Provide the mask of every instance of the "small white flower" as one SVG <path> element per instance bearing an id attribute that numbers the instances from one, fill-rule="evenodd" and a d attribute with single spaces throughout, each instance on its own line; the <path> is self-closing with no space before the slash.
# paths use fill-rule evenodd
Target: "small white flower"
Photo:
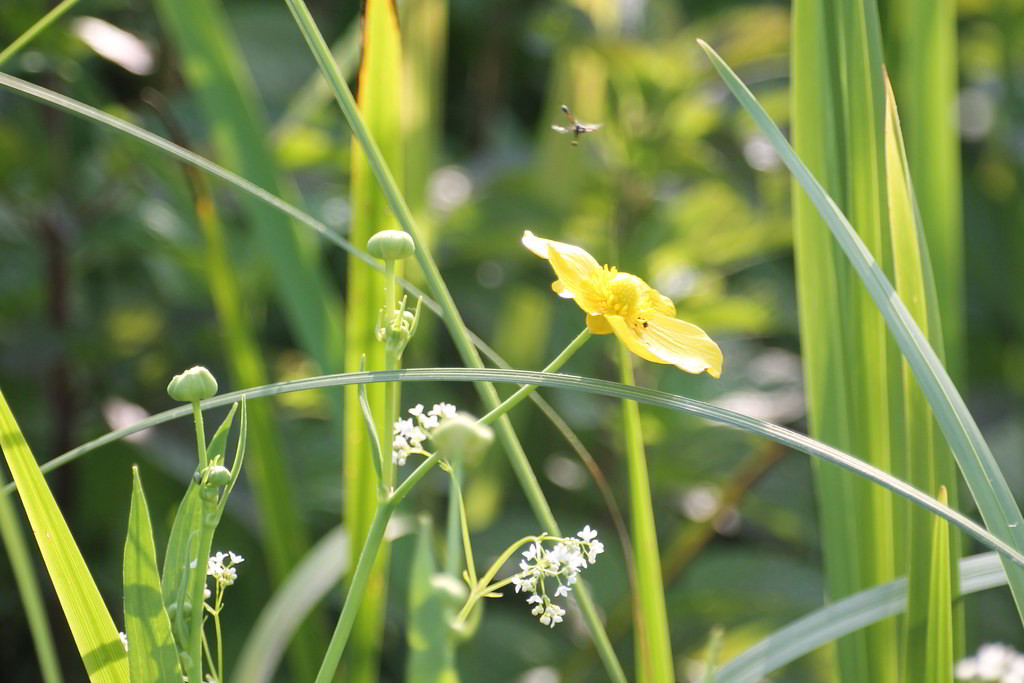
<path id="1" fill-rule="evenodd" d="M 128 652 L 129 650 L 128 638 L 125 632 L 119 632 L 119 636 L 125 651 Z"/>
<path id="2" fill-rule="evenodd" d="M 532 543 L 527 550 L 522 553 L 526 561 L 533 560 L 539 558 L 542 552 L 541 546 L 537 543 Z M 522 562 L 521 565 L 525 571 L 526 569 L 525 562 Z"/>
<path id="3" fill-rule="evenodd" d="M 570 586 L 565 584 L 560 584 L 556 589 L 555 593 L 555 597 L 567 597 L 571 590 Z"/>
<path id="4" fill-rule="evenodd" d="M 424 406 L 422 404 L 418 404 L 412 408 L 410 408 L 408 412 L 412 415 L 418 417 L 423 415 Z"/>
<path id="5" fill-rule="evenodd" d="M 1001 683 L 1024 683 L 1024 656 L 1005 644 L 999 643 L 990 643 L 981 646 L 975 656 L 966 658 L 957 663 L 955 670 L 956 678 L 967 681 L 979 681 Z"/>
<path id="6" fill-rule="evenodd" d="M 527 600 L 527 604 L 543 604 L 543 598 L 536 594 L 532 594 Z"/>
<path id="7" fill-rule="evenodd" d="M 434 416 L 429 416 L 422 419 L 421 426 L 425 429 L 431 430 L 437 428 L 439 425 L 439 421 L 438 417 Z"/>
<path id="8" fill-rule="evenodd" d="M 584 541 L 588 543 L 592 541 L 596 538 L 598 534 L 596 530 L 592 530 L 590 526 L 586 525 L 583 530 L 579 531 L 576 535 Z"/>

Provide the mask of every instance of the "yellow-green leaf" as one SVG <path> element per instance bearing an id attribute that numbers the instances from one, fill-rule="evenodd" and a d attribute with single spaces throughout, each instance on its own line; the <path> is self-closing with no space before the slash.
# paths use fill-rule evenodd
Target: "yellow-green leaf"
<path id="1" fill-rule="evenodd" d="M 66 523 L 4 396 L 0 391 L 0 444 L 20 496 L 47 570 L 90 679 L 95 683 L 127 683 L 129 679 L 128 661 L 118 631 Z"/>
<path id="2" fill-rule="evenodd" d="M 150 683 L 180 683 L 182 678 L 169 618 L 163 602 L 150 517 L 137 466 L 133 470 L 133 487 L 128 532 L 124 555 L 124 594 L 125 630 L 129 645 L 128 658 L 132 680 Z"/>

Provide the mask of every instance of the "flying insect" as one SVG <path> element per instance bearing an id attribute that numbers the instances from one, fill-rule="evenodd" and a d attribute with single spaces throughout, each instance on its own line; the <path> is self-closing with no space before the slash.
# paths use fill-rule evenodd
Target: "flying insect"
<path id="1" fill-rule="evenodd" d="M 577 121 L 567 105 L 562 104 L 561 109 L 568 118 L 570 125 L 568 126 L 551 125 L 552 129 L 561 134 L 572 134 L 573 138 L 571 143 L 574 147 L 579 144 L 579 137 L 583 134 L 593 132 L 601 128 L 604 124 L 600 123 L 593 124 Z"/>

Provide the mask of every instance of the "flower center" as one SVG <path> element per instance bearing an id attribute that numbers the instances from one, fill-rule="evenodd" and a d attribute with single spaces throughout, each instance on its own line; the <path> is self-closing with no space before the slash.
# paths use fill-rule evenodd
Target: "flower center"
<path id="1" fill-rule="evenodd" d="M 607 282 L 607 293 L 606 306 L 609 314 L 629 318 L 635 317 L 639 301 L 643 291 L 642 281 L 635 276 L 627 273 L 617 273 Z"/>

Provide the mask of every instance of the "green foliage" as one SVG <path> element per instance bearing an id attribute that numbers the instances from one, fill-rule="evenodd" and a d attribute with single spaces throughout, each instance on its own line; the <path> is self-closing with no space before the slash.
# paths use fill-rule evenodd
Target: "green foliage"
<path id="1" fill-rule="evenodd" d="M 130 679 L 127 658 L 110 614 L 107 610 L 94 580 L 59 508 L 37 465 L 4 395 L 0 391 L 0 445 L 12 475 L 45 565 L 90 680 L 97 683 L 110 682 L 126 682 Z"/>
<path id="2" fill-rule="evenodd" d="M 171 623 L 163 601 L 155 547 L 148 508 L 137 467 L 133 467 L 132 498 L 127 538 L 124 554 L 124 599 L 125 631 L 128 643 L 128 660 L 132 680 L 159 683 L 179 683 L 182 679 L 177 650 L 171 631 Z"/>
<path id="3" fill-rule="evenodd" d="M 328 681 L 345 652 L 346 678 L 516 680 L 557 670 L 564 683 L 625 678 L 618 661 L 636 660 L 636 679 L 835 680 L 835 641 L 852 680 L 948 680 L 971 611 L 969 643 L 1019 640 L 1020 618 L 1008 597 L 1024 557 L 1011 499 L 1024 471 L 1012 456 L 994 461 L 973 422 L 980 424 L 998 456 L 1018 452 L 1022 320 L 1016 300 L 1023 241 L 1006 227 L 1021 210 L 1019 66 L 1013 57 L 1024 22 L 999 3 L 905 2 L 786 3 L 578 0 L 517 6 L 425 0 L 370 3 L 388 21 L 363 23 L 359 2 L 311 16 L 303 2 L 188 0 L 127 13 L 66 0 L 53 7 L 37 1 L 0 5 L 0 375 L 53 491 L 108 605 L 118 601 L 122 519 L 154 548 L 132 564 L 155 587 L 156 553 L 166 554 L 152 635 L 168 627 L 180 653 L 195 647 L 196 592 L 216 518 L 217 546 L 247 556 L 222 624 L 209 615 L 210 659 L 238 683 L 313 673 L 325 651 L 303 624 L 342 610 L 319 680 Z M 517 246 L 524 229 L 585 246 L 603 261 L 644 276 L 725 349 L 725 373 L 716 381 L 638 363 L 635 387 L 594 379 L 614 374 L 618 343 L 609 336 L 576 348 L 562 375 L 482 368 L 540 368 L 582 325 L 582 314 L 552 295 L 549 274 Z M 507 585 L 460 628 L 457 654 L 443 615 L 461 607 L 463 556 L 489 565 L 511 539 L 587 525 L 599 529 L 607 550 L 574 594 L 583 613 L 548 631 Z M 457 436 L 472 433 L 470 413 L 492 420 L 498 447 L 440 464 L 454 476 L 417 468 L 391 499 L 389 439 L 401 392 L 408 406 L 451 400 L 464 411 Z M 18 551 L 11 483 L 0 503 L 0 525 L 16 582 L 0 562 L 0 615 L 20 656 L 5 665 L 5 680 L 38 680 L 41 673 L 27 646 L 29 626 L 49 681 L 74 651 L 62 625 L 50 637 L 27 553 Z M 199 450 L 217 463 L 195 473 L 187 406 L 167 410 L 166 378 L 199 361 L 227 380 L 197 418 L 251 396 L 252 482 L 224 504 L 242 463 L 223 463 L 227 425 Z M 405 356 L 420 370 L 398 371 L 397 355 L 344 364 L 342 332 L 381 355 L 376 309 L 405 290 L 441 321 L 425 316 Z M 798 160 L 767 121 L 737 108 L 693 42 L 703 36 L 756 88 L 766 115 L 792 134 Z M 394 282 L 357 232 L 399 228 L 418 252 Z M 560 104 L 601 129 L 572 142 L 549 128 L 566 123 Z M 444 533 L 406 539 L 414 513 L 438 519 L 449 508 Z M 958 502 L 956 465 L 942 438 L 966 426 L 951 442 L 975 492 Z M 138 483 L 129 513 L 128 467 L 137 462 L 146 471 L 146 506 Z M 373 400 L 371 437 L 346 385 Z M 973 542 L 1003 554 L 956 562 Z M 971 416 L 938 368 L 942 362 L 972 404 Z M 882 86 L 882 62 L 889 68 L 903 120 Z M 821 598 L 842 584 L 856 592 L 822 608 Z M 368 551 L 339 525 L 350 531 L 365 521 Z M 280 662 L 293 649 L 306 653 L 288 673 Z M 374 557 L 388 557 L 389 572 L 373 576 Z M 362 61 L 358 105 L 348 90 Z M 339 477 L 339 451 L 358 474 Z M 446 574 L 437 574 L 433 556 L 443 546 Z M 615 500 L 630 502 L 631 533 Z M 949 485 L 949 507 L 928 496 Z M 971 227 L 970 250 L 963 247 L 961 215 Z M 368 297 L 345 289 L 366 277 Z M 975 500 L 988 527 L 971 520 Z M 817 193 L 800 160 L 827 191 Z"/>

